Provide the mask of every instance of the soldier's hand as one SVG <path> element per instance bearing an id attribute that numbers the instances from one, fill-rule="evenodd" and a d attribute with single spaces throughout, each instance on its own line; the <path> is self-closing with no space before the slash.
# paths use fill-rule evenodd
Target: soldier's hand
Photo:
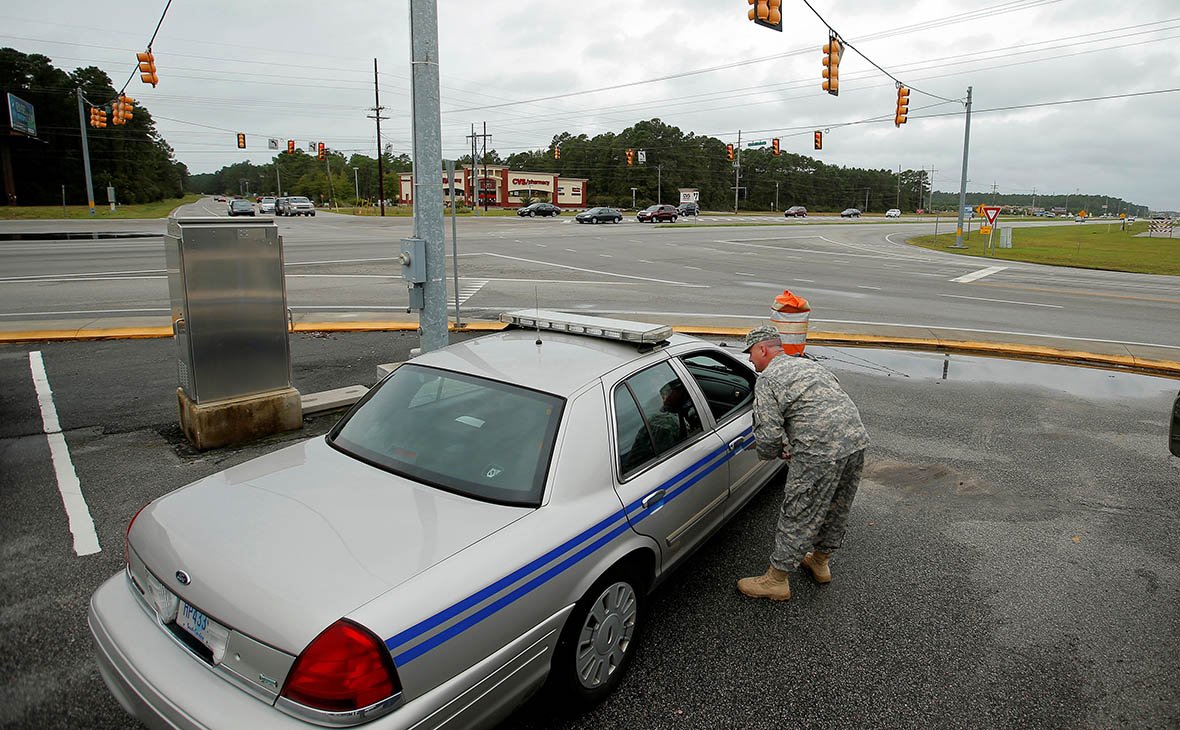
<path id="1" fill-rule="evenodd" d="M 780 458 L 784 460 L 791 461 L 792 456 L 788 446 L 784 446 L 781 453 Z"/>

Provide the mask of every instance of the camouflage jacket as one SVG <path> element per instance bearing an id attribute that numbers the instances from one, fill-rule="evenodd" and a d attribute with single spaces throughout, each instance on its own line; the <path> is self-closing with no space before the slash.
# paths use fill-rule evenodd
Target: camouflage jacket
<path id="1" fill-rule="evenodd" d="M 778 459 L 785 444 L 793 456 L 826 461 L 841 459 L 869 446 L 869 439 L 856 406 L 841 387 L 835 375 L 813 360 L 785 355 L 776 356 L 758 377 L 755 387 L 753 416 L 757 450 L 760 459 Z"/>

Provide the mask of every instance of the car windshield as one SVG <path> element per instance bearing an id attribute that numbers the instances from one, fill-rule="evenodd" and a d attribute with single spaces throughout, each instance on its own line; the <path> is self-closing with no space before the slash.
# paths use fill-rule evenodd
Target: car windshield
<path id="1" fill-rule="evenodd" d="M 288 198 L 288 202 L 297 203 L 306 203 L 311 202 L 305 197 L 292 197 Z"/>
<path id="2" fill-rule="evenodd" d="M 329 434 L 329 442 L 344 452 L 393 473 L 449 491 L 485 501 L 522 506 L 539 506 L 564 402 L 563 398 L 484 378 L 408 364 L 398 369 L 376 389 Z"/>

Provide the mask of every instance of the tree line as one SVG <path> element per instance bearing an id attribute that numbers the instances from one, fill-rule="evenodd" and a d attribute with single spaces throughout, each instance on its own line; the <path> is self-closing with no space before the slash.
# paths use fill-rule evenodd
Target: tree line
<path id="1" fill-rule="evenodd" d="M 6 104 L 8 92 L 34 106 L 37 137 L 12 134 L 3 138 L 11 168 L 13 189 L 7 190 L 4 202 L 33 205 L 61 204 L 63 199 L 70 204 L 87 204 L 77 92 L 96 105 L 108 105 L 118 96 L 107 74 L 92 66 L 68 72 L 54 67 L 50 58 L 37 54 L 24 54 L 10 47 L 0 48 L 0 94 Z M 149 111 L 136 103 L 132 118 L 124 125 L 111 125 L 100 129 L 87 126 L 88 146 L 96 203 L 106 202 L 105 186 L 114 186 L 118 203 L 142 203 L 182 197 L 188 177 L 187 167 L 174 159 L 172 148 L 159 136 Z M 89 119 L 89 108 L 83 105 L 84 118 Z"/>
<path id="2" fill-rule="evenodd" d="M 299 195 L 307 197 L 317 204 L 353 205 L 361 201 L 377 201 L 379 194 L 377 158 L 355 153 L 347 157 L 342 152 L 325 149 L 325 160 L 297 149 L 293 152 L 277 152 L 270 163 L 258 164 L 247 161 L 224 167 L 213 173 L 195 174 L 189 177 L 189 191 L 198 193 L 236 195 Z M 382 162 L 384 177 L 384 193 L 387 200 L 397 200 L 399 173 L 411 171 L 412 165 L 409 155 L 384 152 Z"/>

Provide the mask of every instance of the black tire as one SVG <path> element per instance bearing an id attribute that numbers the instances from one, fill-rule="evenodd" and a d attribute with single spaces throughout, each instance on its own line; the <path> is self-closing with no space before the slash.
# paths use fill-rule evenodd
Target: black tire
<path id="1" fill-rule="evenodd" d="M 620 217 L 613 219 L 613 223 L 617 224 L 620 223 L 621 223 L 622 218 Z"/>
<path id="2" fill-rule="evenodd" d="M 671 215 L 670 221 L 671 223 L 675 223 L 677 220 L 677 216 L 673 215 L 672 217 Z"/>
<path id="3" fill-rule="evenodd" d="M 313 211 L 308 214 L 313 217 L 316 215 L 315 211 Z"/>
<path id="4" fill-rule="evenodd" d="M 535 217 L 535 211 L 529 211 L 528 216 L 531 217 Z"/>
<path id="5" fill-rule="evenodd" d="M 600 220 L 596 217 L 592 219 L 592 221 L 595 225 L 596 224 L 600 223 Z"/>
<path id="6" fill-rule="evenodd" d="M 635 653 L 645 609 L 645 601 L 640 584 L 628 573 L 612 572 L 599 579 L 576 605 L 567 620 L 554 654 L 550 677 L 558 693 L 579 706 L 593 705 L 604 699 L 620 682 Z"/>

